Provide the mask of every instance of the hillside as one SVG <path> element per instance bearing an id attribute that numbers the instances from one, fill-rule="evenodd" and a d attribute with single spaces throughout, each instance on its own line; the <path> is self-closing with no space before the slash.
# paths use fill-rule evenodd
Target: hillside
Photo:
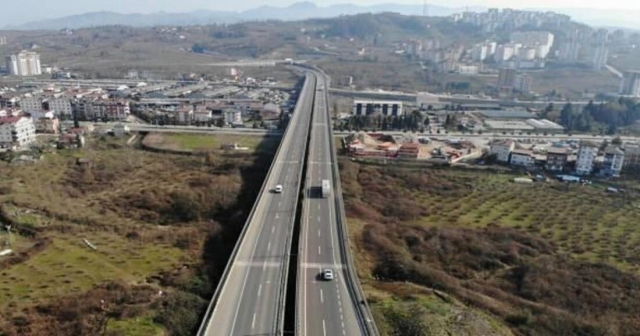
<path id="1" fill-rule="evenodd" d="M 639 195 L 634 192 L 624 196 L 608 196 L 601 186 L 564 186 L 557 181 L 523 186 L 509 181 L 514 175 L 446 168 L 416 169 L 357 164 L 345 159 L 340 163 L 347 214 L 361 279 L 384 335 L 509 335 L 635 335 L 640 325 L 637 312 L 640 307 L 640 262 L 637 256 L 639 235 L 637 229 Z"/>

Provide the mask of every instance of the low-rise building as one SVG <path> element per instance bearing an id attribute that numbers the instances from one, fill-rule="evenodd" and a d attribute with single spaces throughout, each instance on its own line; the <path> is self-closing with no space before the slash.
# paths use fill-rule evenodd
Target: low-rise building
<path id="1" fill-rule="evenodd" d="M 625 155 L 623 163 L 623 170 L 628 171 L 633 171 L 640 172 L 640 144 L 628 143 L 623 148 Z"/>
<path id="2" fill-rule="evenodd" d="M 545 169 L 549 171 L 563 171 L 567 163 L 569 154 L 567 148 L 556 148 L 554 147 L 547 150 L 547 159 Z"/>
<path id="3" fill-rule="evenodd" d="M 615 146 L 608 146 L 605 150 L 604 160 L 601 172 L 604 176 L 618 177 L 620 176 L 625 158 L 625 152 L 619 148 Z"/>
<path id="4" fill-rule="evenodd" d="M 224 120 L 226 124 L 236 125 L 237 124 L 243 124 L 242 113 L 242 111 L 238 109 L 233 109 L 229 108 L 231 109 L 225 109 L 223 112 Z"/>
<path id="5" fill-rule="evenodd" d="M 44 117 L 36 120 L 35 123 L 36 133 L 58 134 L 60 129 L 60 123 L 58 118 L 48 118 Z"/>
<path id="6" fill-rule="evenodd" d="M 581 175 L 590 175 L 593 171 L 594 165 L 598 152 L 599 146 L 591 142 L 581 142 L 577 157 L 576 164 L 576 174 Z"/>
<path id="7" fill-rule="evenodd" d="M 535 159 L 532 152 L 533 151 L 521 149 L 516 149 L 511 152 L 510 163 L 512 165 L 526 167 L 532 167 L 535 163 Z"/>
<path id="8" fill-rule="evenodd" d="M 403 103 L 399 101 L 387 101 L 365 100 L 355 100 L 353 103 L 353 115 L 364 115 L 381 114 L 385 116 L 403 116 Z"/>
<path id="9" fill-rule="evenodd" d="M 193 120 L 193 116 L 194 112 L 192 107 L 190 106 L 184 106 L 179 108 L 175 111 L 176 115 L 176 119 L 181 123 L 189 123 Z"/>
<path id="10" fill-rule="evenodd" d="M 33 120 L 31 118 L 19 116 L 12 116 L 10 117 L 6 117 L 0 118 L 0 146 L 5 147 L 24 147 L 34 142 L 36 130 Z"/>
<path id="11" fill-rule="evenodd" d="M 398 150 L 397 155 L 398 158 L 410 158 L 414 159 L 418 158 L 418 157 L 420 153 L 420 144 L 418 143 L 403 143 Z"/>
<path id="12" fill-rule="evenodd" d="M 500 140 L 493 142 L 490 146 L 490 155 L 496 155 L 496 160 L 499 162 L 508 163 L 510 159 L 511 152 L 515 149 L 515 141 L 509 139 L 507 140 Z"/>

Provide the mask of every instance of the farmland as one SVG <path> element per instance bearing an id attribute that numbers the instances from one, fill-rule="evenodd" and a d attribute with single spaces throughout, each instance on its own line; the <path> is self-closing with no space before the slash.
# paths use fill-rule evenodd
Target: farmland
<path id="1" fill-rule="evenodd" d="M 360 276 L 379 324 L 385 334 L 405 334 L 410 327 L 420 331 L 417 335 L 446 333 L 460 335 L 493 334 L 582 335 L 633 335 L 640 325 L 635 311 L 640 307 L 640 262 L 637 258 L 639 236 L 637 231 L 639 198 L 634 192 L 623 194 L 608 194 L 599 186 L 566 185 L 556 182 L 523 185 L 510 182 L 514 175 L 491 172 L 445 168 L 415 169 L 356 164 L 343 159 L 341 170 L 349 226 Z"/>
<path id="2" fill-rule="evenodd" d="M 1 163 L 0 170 L 5 178 L 0 184 L 1 214 L 3 222 L 12 224 L 11 246 L 15 253 L 0 260 L 0 329 L 4 335 L 98 334 L 133 335 L 192 334 L 225 265 L 267 170 L 272 143 L 262 146 L 258 137 L 253 149 L 231 155 L 216 150 L 206 156 L 163 154 L 145 151 L 126 145 L 125 141 L 109 138 L 90 138 L 88 147 L 75 151 L 48 152 L 38 163 L 17 166 Z M 9 239 L 4 231 L 0 236 L 3 244 Z"/>

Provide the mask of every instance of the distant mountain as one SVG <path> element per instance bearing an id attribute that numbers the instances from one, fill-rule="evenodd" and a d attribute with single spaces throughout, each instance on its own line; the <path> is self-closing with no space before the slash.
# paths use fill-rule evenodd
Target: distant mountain
<path id="1" fill-rule="evenodd" d="M 200 25 L 218 23 L 233 23 L 245 21 L 268 20 L 280 20 L 284 21 L 301 20 L 312 18 L 325 18 L 365 13 L 395 12 L 406 15 L 423 15 L 423 5 L 382 4 L 367 6 L 362 6 L 350 4 L 333 5 L 325 7 L 319 7 L 311 2 L 299 2 L 286 7 L 264 6 L 242 12 L 209 11 L 205 10 L 185 13 L 167 13 L 163 12 L 148 14 L 123 14 L 112 12 L 95 12 L 52 19 L 31 22 L 15 26 L 6 27 L 6 29 L 27 30 L 45 30 L 74 29 L 110 25 L 124 25 L 136 27 L 141 27 L 165 25 Z M 428 9 L 428 16 L 446 16 L 464 10 L 460 8 L 452 8 L 430 5 Z M 477 11 L 482 11 L 486 9 L 475 7 L 468 10 Z"/>

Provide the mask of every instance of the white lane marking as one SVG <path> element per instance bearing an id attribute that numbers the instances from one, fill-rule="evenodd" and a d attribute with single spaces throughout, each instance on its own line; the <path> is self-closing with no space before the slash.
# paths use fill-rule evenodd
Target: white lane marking
<path id="1" fill-rule="evenodd" d="M 269 241 L 267 250 L 270 251 L 271 247 L 271 241 L 270 243 Z"/>
<path id="2" fill-rule="evenodd" d="M 279 217 L 279 216 L 277 213 L 275 216 L 275 219 L 278 219 Z"/>
<path id="3" fill-rule="evenodd" d="M 318 254 L 321 254 L 321 248 L 322 247 L 318 246 Z"/>
<path id="4" fill-rule="evenodd" d="M 265 270 L 267 266 L 267 262 L 265 261 L 264 260 L 263 267 L 263 272 Z"/>
<path id="5" fill-rule="evenodd" d="M 318 210 L 322 209 L 321 208 L 320 204 L 318 204 Z"/>
<path id="6" fill-rule="evenodd" d="M 252 325 L 252 329 L 256 328 L 255 327 L 256 317 L 256 313 L 254 313 L 253 318 Z"/>
<path id="7" fill-rule="evenodd" d="M 325 321 L 324 318 L 322 323 L 323 325 L 323 335 L 326 336 L 326 328 Z"/>
<path id="8" fill-rule="evenodd" d="M 260 297 L 261 295 L 262 284 L 260 284 L 259 287 L 257 296 Z"/>
<path id="9" fill-rule="evenodd" d="M 272 235 L 273 234 L 275 230 L 275 226 L 272 226 L 271 231 Z"/>
<path id="10" fill-rule="evenodd" d="M 321 232 L 319 228 L 317 232 L 319 238 L 320 236 L 321 238 Z"/>
<path id="11" fill-rule="evenodd" d="M 323 291 L 324 290 L 320 289 L 320 293 L 321 303 L 324 303 L 323 295 Z"/>
<path id="12" fill-rule="evenodd" d="M 281 207 L 282 206 L 282 202 L 279 202 L 278 205 L 278 207 Z"/>

